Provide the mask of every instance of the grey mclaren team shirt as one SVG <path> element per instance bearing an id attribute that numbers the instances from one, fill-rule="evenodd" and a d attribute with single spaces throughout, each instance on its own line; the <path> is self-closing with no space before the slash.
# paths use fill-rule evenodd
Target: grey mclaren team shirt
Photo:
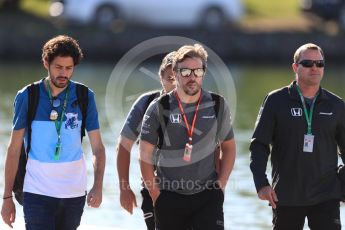
<path id="1" fill-rule="evenodd" d="M 157 98 L 160 94 L 161 96 L 161 91 L 156 90 L 158 91 L 153 91 L 142 94 L 133 104 L 120 133 L 122 137 L 123 136 L 129 139 L 134 141 L 138 138 L 142 123 L 143 117 L 150 102 L 149 100 L 150 100 L 151 95 L 155 94 Z"/>
<path id="2" fill-rule="evenodd" d="M 165 190 L 172 191 L 183 194 L 193 194 L 202 191 L 208 186 L 213 185 L 217 178 L 217 174 L 215 169 L 214 154 L 218 141 L 231 140 L 234 136 L 231 124 L 231 117 L 229 107 L 222 96 L 221 101 L 224 105 L 224 110 L 219 112 L 220 124 L 217 124 L 217 120 L 214 109 L 214 102 L 209 92 L 202 91 L 202 97 L 195 125 L 193 137 L 193 145 L 191 161 L 186 163 L 183 159 L 185 145 L 188 141 L 187 129 L 186 129 L 182 114 L 178 106 L 178 102 L 173 92 L 168 94 L 169 96 L 170 111 L 162 112 L 168 117 L 168 121 L 164 130 L 164 141 L 162 147 L 155 152 L 155 157 L 157 161 L 157 178 L 160 189 Z M 161 101 L 157 100 L 151 103 L 145 114 L 141 132 L 140 139 L 148 142 L 156 146 L 159 139 L 159 129 L 161 125 L 165 126 L 162 121 L 162 117 L 158 115 L 158 107 Z M 183 105 L 190 127 L 195 111 L 196 103 Z M 220 125 L 219 133 L 217 138 L 217 126 Z"/>

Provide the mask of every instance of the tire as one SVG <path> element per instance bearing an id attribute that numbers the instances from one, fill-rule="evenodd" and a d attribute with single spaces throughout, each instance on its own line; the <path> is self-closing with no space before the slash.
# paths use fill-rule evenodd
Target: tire
<path id="1" fill-rule="evenodd" d="M 208 8 L 208 9 L 204 11 L 204 13 L 201 17 L 201 27 L 205 29 L 213 31 L 217 31 L 225 27 L 226 22 L 226 18 L 224 14 L 221 9 L 213 7 L 212 8 Z"/>
<path id="2" fill-rule="evenodd" d="M 94 20 L 96 25 L 104 29 L 108 29 L 113 28 L 113 27 L 122 23 L 123 23 L 123 20 L 121 19 L 119 10 L 116 7 L 108 5 L 105 5 L 101 6 L 97 9 Z"/>

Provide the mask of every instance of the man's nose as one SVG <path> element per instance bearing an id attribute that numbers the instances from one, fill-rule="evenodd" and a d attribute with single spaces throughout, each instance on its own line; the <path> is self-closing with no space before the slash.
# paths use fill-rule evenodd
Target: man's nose
<path id="1" fill-rule="evenodd" d="M 59 70 L 59 74 L 65 76 L 67 72 L 67 69 L 66 68 L 62 68 Z"/>
<path id="2" fill-rule="evenodd" d="M 190 80 L 192 77 L 197 78 L 197 77 L 194 73 L 194 71 L 191 71 L 191 74 L 189 76 Z"/>

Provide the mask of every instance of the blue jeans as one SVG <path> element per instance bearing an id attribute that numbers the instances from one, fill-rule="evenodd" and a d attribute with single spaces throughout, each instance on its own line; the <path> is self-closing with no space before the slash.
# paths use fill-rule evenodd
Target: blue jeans
<path id="1" fill-rule="evenodd" d="M 79 197 L 73 198 L 56 198 L 25 192 L 23 205 L 24 215 L 26 230 L 76 230 L 80 223 L 84 208 L 86 196 Z"/>

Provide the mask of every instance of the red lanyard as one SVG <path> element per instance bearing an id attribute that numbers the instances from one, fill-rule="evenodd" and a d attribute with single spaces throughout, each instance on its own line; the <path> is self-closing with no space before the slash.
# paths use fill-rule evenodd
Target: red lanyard
<path id="1" fill-rule="evenodd" d="M 185 125 L 186 125 L 187 130 L 187 134 L 189 138 L 189 144 L 192 145 L 192 138 L 194 129 L 197 116 L 197 115 L 199 108 L 202 95 L 200 91 L 200 96 L 198 100 L 198 101 L 194 115 L 192 123 L 191 129 L 190 129 L 188 121 L 185 113 L 181 102 L 176 91 L 175 92 L 175 96 L 178 102 L 179 109 L 181 110 Z"/>

